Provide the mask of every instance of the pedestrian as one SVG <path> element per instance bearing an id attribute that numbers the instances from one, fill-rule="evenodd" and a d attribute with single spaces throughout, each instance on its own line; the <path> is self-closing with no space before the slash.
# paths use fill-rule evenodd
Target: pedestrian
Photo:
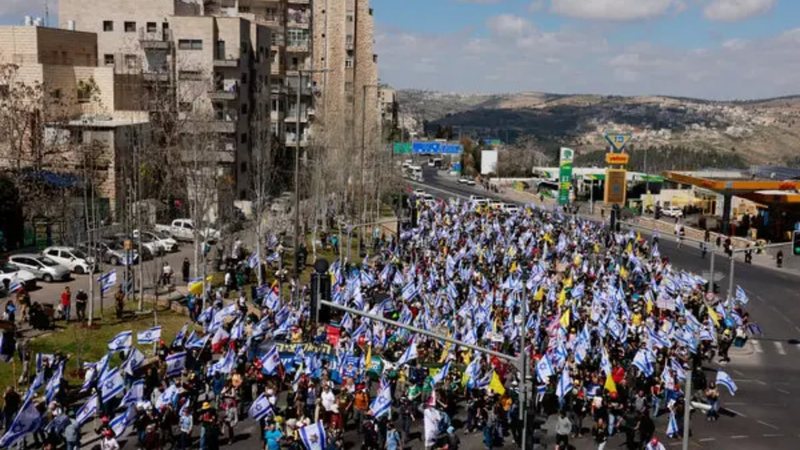
<path id="1" fill-rule="evenodd" d="M 707 421 L 714 421 L 718 420 L 719 416 L 719 392 L 715 383 L 711 382 L 705 390 L 704 394 L 706 398 L 707 403 L 709 404 L 709 408 L 706 414 Z"/>
<path id="2" fill-rule="evenodd" d="M 119 450 L 120 448 L 119 444 L 116 439 L 112 430 L 111 429 L 107 429 L 103 431 L 101 442 L 100 445 L 101 450 Z"/>
<path id="3" fill-rule="evenodd" d="M 604 450 L 608 440 L 608 429 L 603 418 L 599 416 L 592 430 L 592 435 L 597 446 L 597 450 Z"/>
<path id="4" fill-rule="evenodd" d="M 190 279 L 189 277 L 190 275 L 190 269 L 191 265 L 188 257 L 185 257 L 182 264 L 182 270 L 183 282 L 188 283 Z"/>
<path id="5" fill-rule="evenodd" d="M 178 425 L 179 429 L 178 444 L 177 446 L 178 450 L 184 450 L 191 447 L 191 437 L 193 426 L 193 421 L 192 412 L 189 407 L 184 406 L 181 410 L 180 418 Z"/>
<path id="6" fill-rule="evenodd" d="M 3 401 L 4 401 L 2 410 L 3 414 L 3 428 L 7 430 L 10 429 L 12 423 L 21 405 L 22 398 L 12 386 L 8 386 L 5 391 Z"/>
<path id="7" fill-rule="evenodd" d="M 75 411 L 71 410 L 68 415 L 68 423 L 64 429 L 63 436 L 66 446 L 66 450 L 80 450 L 81 436 L 80 424 L 77 421 L 75 417 Z"/>
<path id="8" fill-rule="evenodd" d="M 386 441 L 385 448 L 387 450 L 399 450 L 403 448 L 400 434 L 398 430 L 396 430 L 395 425 L 393 421 L 389 421 L 387 425 Z M 451 447 L 447 450 L 458 450 Z"/>
<path id="9" fill-rule="evenodd" d="M 17 299 L 17 303 L 19 306 L 19 316 L 21 323 L 30 323 L 29 314 L 31 303 L 30 295 L 27 291 L 23 285 L 17 291 L 16 297 Z"/>
<path id="10" fill-rule="evenodd" d="M 572 423 L 566 414 L 566 411 L 562 409 L 557 420 L 556 427 L 556 448 L 559 450 L 569 450 L 569 437 L 572 430 Z"/>
<path id="11" fill-rule="evenodd" d="M 78 321 L 82 322 L 85 320 L 85 316 L 88 297 L 86 293 L 83 289 L 79 289 L 77 294 L 75 298 L 76 314 Z"/>
<path id="12" fill-rule="evenodd" d="M 14 303 L 13 299 L 9 299 L 6 303 L 4 310 L 4 315 L 5 319 L 13 325 L 15 323 L 16 313 L 16 306 Z"/>
<path id="13" fill-rule="evenodd" d="M 266 429 L 264 433 L 264 439 L 266 442 L 266 450 L 281 450 L 281 439 L 283 438 L 283 434 L 273 421 L 267 423 Z"/>
<path id="14" fill-rule="evenodd" d="M 165 261 L 162 266 L 161 278 L 161 282 L 162 286 L 170 286 L 172 282 L 173 271 L 169 263 Z"/>
<path id="15" fill-rule="evenodd" d="M 61 294 L 60 299 L 60 303 L 62 312 L 63 320 L 68 321 L 70 316 L 71 302 L 71 294 L 69 286 L 65 286 L 65 287 Z"/>
<path id="16" fill-rule="evenodd" d="M 455 432 L 455 428 L 451 426 L 447 428 L 447 450 L 459 450 L 460 444 L 460 440 L 458 436 Z"/>
<path id="17" fill-rule="evenodd" d="M 115 303 L 116 315 L 117 319 L 121 320 L 124 314 L 125 298 L 125 294 L 121 285 L 120 285 L 115 295 Z"/>
<path id="18" fill-rule="evenodd" d="M 658 437 L 653 437 L 647 444 L 645 448 L 645 450 L 666 450 L 666 447 L 656 438 Z"/>
<path id="19" fill-rule="evenodd" d="M 783 252 L 782 250 L 779 250 L 776 255 L 776 260 L 777 266 L 778 268 L 782 268 L 783 260 L 784 257 Z"/>

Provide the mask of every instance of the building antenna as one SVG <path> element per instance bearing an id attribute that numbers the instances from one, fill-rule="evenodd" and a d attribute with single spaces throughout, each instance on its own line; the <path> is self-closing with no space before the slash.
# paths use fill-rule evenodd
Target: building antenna
<path id="1" fill-rule="evenodd" d="M 49 9 L 48 0 L 44 0 L 44 18 L 45 16 L 44 22 L 44 26 L 47 27 L 49 26 Z"/>

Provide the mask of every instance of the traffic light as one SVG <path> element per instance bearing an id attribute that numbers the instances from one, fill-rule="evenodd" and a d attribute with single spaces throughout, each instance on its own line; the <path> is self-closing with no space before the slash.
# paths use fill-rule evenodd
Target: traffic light
<path id="1" fill-rule="evenodd" d="M 793 244 L 792 246 L 794 255 L 800 255 L 800 231 L 794 231 L 793 234 Z"/>
<path id="2" fill-rule="evenodd" d="M 314 266 L 315 271 L 311 276 L 311 314 L 312 322 L 315 317 L 319 319 L 318 323 L 329 323 L 331 312 L 329 307 L 319 304 L 319 300 L 331 300 L 331 279 L 327 271 L 330 264 L 323 258 L 319 258 Z M 315 312 L 319 309 L 318 317 Z"/>

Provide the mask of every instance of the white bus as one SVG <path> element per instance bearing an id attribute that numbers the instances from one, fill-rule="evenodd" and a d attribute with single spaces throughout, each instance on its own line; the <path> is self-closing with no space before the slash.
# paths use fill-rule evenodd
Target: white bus
<path id="1" fill-rule="evenodd" d="M 404 169 L 404 175 L 408 178 L 414 181 L 423 182 L 423 170 L 421 166 L 409 165 Z"/>

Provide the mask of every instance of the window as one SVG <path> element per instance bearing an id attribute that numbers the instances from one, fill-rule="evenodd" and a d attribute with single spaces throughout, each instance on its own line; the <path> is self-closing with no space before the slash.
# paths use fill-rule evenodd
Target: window
<path id="1" fill-rule="evenodd" d="M 241 82 L 243 85 L 248 83 L 248 78 L 247 73 L 242 73 L 241 76 Z"/>
<path id="2" fill-rule="evenodd" d="M 246 173 L 247 171 L 247 163 L 245 162 L 241 162 L 240 165 L 240 172 L 242 173 Z"/>
<path id="3" fill-rule="evenodd" d="M 108 21 L 103 21 L 103 31 L 106 32 L 111 32 L 114 30 L 113 21 L 107 20 Z"/>
<path id="4" fill-rule="evenodd" d="M 146 25 L 146 31 L 149 33 L 153 33 L 157 32 L 157 24 L 154 22 L 147 22 Z"/>
<path id="5" fill-rule="evenodd" d="M 124 24 L 124 31 L 127 32 L 135 32 L 136 30 L 136 22 L 130 21 L 125 21 Z"/>
<path id="6" fill-rule="evenodd" d="M 247 133 L 242 133 L 240 137 L 240 141 L 242 144 L 246 144 L 248 141 L 248 137 Z"/>
<path id="7" fill-rule="evenodd" d="M 352 68 L 353 66 L 353 58 L 351 57 L 347 57 L 345 61 L 345 67 L 348 68 Z"/>
<path id="8" fill-rule="evenodd" d="M 104 54 L 104 64 L 107 65 L 114 65 L 115 63 L 115 56 L 112 54 Z"/>
<path id="9" fill-rule="evenodd" d="M 192 107 L 192 103 L 190 102 L 179 102 L 179 111 L 184 112 L 191 112 L 193 108 Z"/>
<path id="10" fill-rule="evenodd" d="M 127 54 L 126 56 L 125 54 L 125 64 L 127 68 L 131 69 L 135 69 L 138 65 L 138 59 L 136 55 L 131 54 Z"/>
<path id="11" fill-rule="evenodd" d="M 309 38 L 308 30 L 302 29 L 288 29 L 287 32 L 287 47 L 304 47 L 308 45 L 308 36 Z"/>
<path id="12" fill-rule="evenodd" d="M 247 115 L 248 113 L 248 104 L 242 104 L 241 107 L 241 112 L 243 115 Z"/>
<path id="13" fill-rule="evenodd" d="M 56 99 L 60 99 L 62 94 L 61 91 L 61 89 L 54 89 L 51 94 L 52 98 Z"/>
<path id="14" fill-rule="evenodd" d="M 348 14 L 347 17 L 347 22 L 351 22 L 350 23 L 354 22 L 354 15 L 352 14 Z"/>
<path id="15" fill-rule="evenodd" d="M 178 42 L 178 48 L 182 50 L 202 50 L 203 46 L 202 44 L 202 40 L 190 39 L 180 39 Z"/>

